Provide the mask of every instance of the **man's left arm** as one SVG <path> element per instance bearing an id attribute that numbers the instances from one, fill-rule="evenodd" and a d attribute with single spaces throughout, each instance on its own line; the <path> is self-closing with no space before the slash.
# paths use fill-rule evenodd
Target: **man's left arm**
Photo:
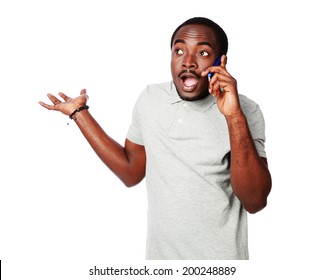
<path id="1" fill-rule="evenodd" d="M 231 165 L 230 170 L 232 187 L 236 195 L 246 210 L 251 213 L 256 213 L 265 207 L 267 203 L 267 197 L 271 189 L 271 176 L 267 166 L 267 159 L 259 156 L 252 138 L 245 115 L 243 113 L 234 117 L 226 118 L 229 131 L 231 151 Z"/>
<path id="2" fill-rule="evenodd" d="M 244 208 L 251 213 L 256 213 L 265 207 L 267 203 L 267 197 L 270 192 L 272 183 L 271 178 L 266 159 L 259 156 L 250 132 L 247 120 L 242 110 L 239 100 L 236 80 L 230 75 L 226 68 L 227 61 L 227 57 L 223 54 L 220 66 L 211 66 L 202 72 L 202 76 L 206 76 L 210 72 L 215 73 L 209 83 L 209 92 L 217 98 L 217 105 L 221 113 L 225 116 L 228 126 L 231 150 L 231 164 L 230 171 L 232 188 L 235 194 L 241 202 Z"/>

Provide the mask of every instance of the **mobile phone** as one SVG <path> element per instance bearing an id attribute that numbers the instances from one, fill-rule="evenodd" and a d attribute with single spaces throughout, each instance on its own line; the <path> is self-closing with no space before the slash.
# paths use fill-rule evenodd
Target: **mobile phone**
<path id="1" fill-rule="evenodd" d="M 213 65 L 214 66 L 219 66 L 221 62 L 221 56 L 222 58 L 221 54 L 215 61 Z M 212 77 L 214 73 L 210 72 L 208 74 L 208 79 L 210 80 Z"/>

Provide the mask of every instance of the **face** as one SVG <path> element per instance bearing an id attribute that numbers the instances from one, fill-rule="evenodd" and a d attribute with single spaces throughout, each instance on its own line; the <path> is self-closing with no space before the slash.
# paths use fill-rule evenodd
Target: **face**
<path id="1" fill-rule="evenodd" d="M 172 77 L 180 97 L 184 100 L 192 101 L 204 98 L 208 95 L 208 77 L 201 77 L 201 72 L 213 64 L 216 58 L 216 49 L 217 51 L 216 39 L 213 30 L 207 26 L 195 24 L 183 26 L 177 33 L 174 38 L 172 49 L 171 66 Z"/>

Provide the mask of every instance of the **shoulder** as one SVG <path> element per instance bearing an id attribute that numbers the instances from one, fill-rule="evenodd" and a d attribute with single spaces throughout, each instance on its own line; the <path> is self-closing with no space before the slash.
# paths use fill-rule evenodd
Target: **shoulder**
<path id="1" fill-rule="evenodd" d="M 242 110 L 248 121 L 250 128 L 250 129 L 255 125 L 257 125 L 264 129 L 265 123 L 264 117 L 260 107 L 256 102 L 249 98 L 243 95 L 239 95 L 240 103 Z"/>
<path id="2" fill-rule="evenodd" d="M 172 90 L 173 85 L 172 81 L 167 82 L 155 84 L 151 84 L 146 87 L 145 91 L 150 92 L 161 92 L 170 93 Z"/>
<path id="3" fill-rule="evenodd" d="M 249 115 L 257 113 L 262 113 L 259 105 L 253 100 L 244 95 L 239 94 L 239 98 L 241 107 L 245 115 Z"/>
<path id="4" fill-rule="evenodd" d="M 166 83 L 153 84 L 147 85 L 147 87 L 143 90 L 141 95 L 145 97 L 149 97 L 154 96 L 154 97 L 161 96 L 170 96 L 171 92 L 172 92 L 173 84 L 172 82 L 164 82 Z"/>
<path id="5" fill-rule="evenodd" d="M 254 109 L 259 108 L 259 105 L 253 100 L 244 95 L 240 94 L 239 95 L 240 104 L 242 108 L 242 109 L 249 110 L 247 111 L 256 110 Z"/>
<path id="6" fill-rule="evenodd" d="M 145 89 L 143 90 L 139 96 L 136 104 L 137 106 L 148 105 L 156 103 L 162 102 L 170 98 L 172 92 L 173 84 L 172 82 L 166 82 L 164 83 L 147 85 Z"/>

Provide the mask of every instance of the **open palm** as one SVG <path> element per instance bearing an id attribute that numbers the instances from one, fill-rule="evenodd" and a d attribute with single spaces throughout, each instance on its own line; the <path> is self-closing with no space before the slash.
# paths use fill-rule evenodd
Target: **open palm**
<path id="1" fill-rule="evenodd" d="M 62 101 L 55 96 L 51 94 L 47 94 L 48 98 L 50 99 L 53 104 L 54 105 L 50 105 L 43 102 L 39 102 L 40 105 L 49 110 L 53 110 L 58 111 L 66 115 L 69 115 L 75 111 L 76 109 L 86 105 L 88 98 L 88 97 L 85 89 L 81 90 L 80 95 L 75 98 L 68 97 L 68 96 L 61 92 L 57 94 L 64 100 Z"/>

